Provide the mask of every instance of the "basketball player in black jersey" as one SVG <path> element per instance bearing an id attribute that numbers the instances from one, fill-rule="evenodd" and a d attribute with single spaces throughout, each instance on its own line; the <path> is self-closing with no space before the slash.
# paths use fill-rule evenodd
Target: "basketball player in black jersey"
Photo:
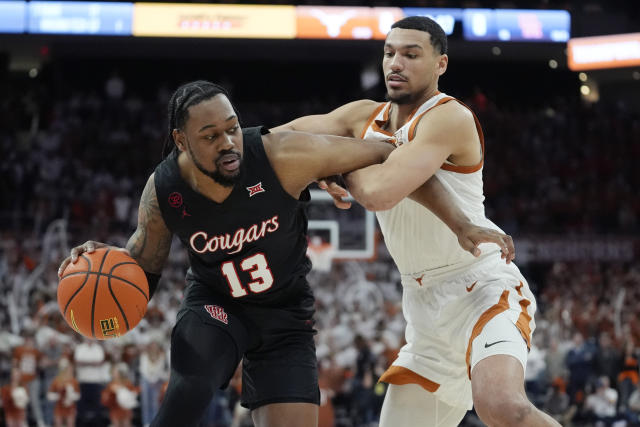
<path id="1" fill-rule="evenodd" d="M 306 188 L 314 180 L 382 162 L 394 148 L 391 144 L 339 137 L 290 132 L 272 134 L 260 127 L 241 129 L 236 112 L 223 88 L 203 80 L 180 86 L 169 102 L 169 132 L 172 149 L 150 177 L 141 196 L 137 228 L 125 248 L 147 273 L 152 296 L 169 252 L 174 233 L 188 249 L 190 263 L 185 294 L 171 338 L 171 377 L 163 403 L 152 426 L 196 426 L 216 389 L 227 385 L 239 362 L 243 362 L 242 404 L 252 410 L 253 421 L 259 426 L 317 426 L 319 395 L 313 328 L 314 298 L 305 277 L 311 267 L 307 256 L 307 220 L 302 206 L 309 196 Z M 60 266 L 59 274 L 83 252 L 91 252 L 106 244 L 89 241 L 72 249 L 71 254 Z M 448 211 L 445 195 L 441 211 Z"/>

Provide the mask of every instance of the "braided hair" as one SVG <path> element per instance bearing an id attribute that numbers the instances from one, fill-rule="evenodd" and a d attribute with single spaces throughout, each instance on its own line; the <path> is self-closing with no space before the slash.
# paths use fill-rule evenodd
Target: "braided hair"
<path id="1" fill-rule="evenodd" d="M 163 149 L 162 155 L 164 159 L 173 151 L 177 149 L 172 134 L 174 129 L 182 129 L 188 119 L 188 111 L 189 107 L 196 105 L 213 97 L 219 94 L 225 95 L 230 101 L 229 94 L 225 88 L 212 82 L 199 80 L 181 85 L 173 94 L 170 99 L 168 105 L 168 134 Z M 232 103 L 232 106 L 238 117 L 238 113 Z"/>

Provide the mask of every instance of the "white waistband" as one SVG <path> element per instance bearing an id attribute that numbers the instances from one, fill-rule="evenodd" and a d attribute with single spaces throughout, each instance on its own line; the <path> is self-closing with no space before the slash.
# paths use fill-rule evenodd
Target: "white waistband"
<path id="1" fill-rule="evenodd" d="M 500 256 L 500 250 L 494 252 L 488 253 L 468 263 L 462 263 L 429 270 L 426 270 L 410 274 L 401 274 L 401 282 L 403 286 L 417 288 L 428 288 L 443 282 L 454 280 L 474 281 L 484 276 L 498 265 L 505 262 Z"/>

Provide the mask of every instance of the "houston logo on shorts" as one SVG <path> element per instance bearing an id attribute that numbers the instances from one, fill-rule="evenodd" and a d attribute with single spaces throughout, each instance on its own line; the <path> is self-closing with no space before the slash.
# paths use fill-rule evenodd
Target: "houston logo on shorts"
<path id="1" fill-rule="evenodd" d="M 204 307 L 206 311 L 210 314 L 211 317 L 225 324 L 228 324 L 228 318 L 227 314 L 223 308 L 219 306 L 215 305 L 205 305 Z"/>

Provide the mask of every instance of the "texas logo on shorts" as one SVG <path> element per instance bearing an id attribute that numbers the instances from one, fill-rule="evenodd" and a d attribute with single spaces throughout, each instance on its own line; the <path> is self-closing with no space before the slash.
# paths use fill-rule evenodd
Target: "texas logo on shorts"
<path id="1" fill-rule="evenodd" d="M 219 306 L 215 305 L 205 305 L 204 307 L 206 311 L 210 314 L 211 317 L 225 324 L 228 324 L 228 318 L 227 314 L 223 308 Z"/>

